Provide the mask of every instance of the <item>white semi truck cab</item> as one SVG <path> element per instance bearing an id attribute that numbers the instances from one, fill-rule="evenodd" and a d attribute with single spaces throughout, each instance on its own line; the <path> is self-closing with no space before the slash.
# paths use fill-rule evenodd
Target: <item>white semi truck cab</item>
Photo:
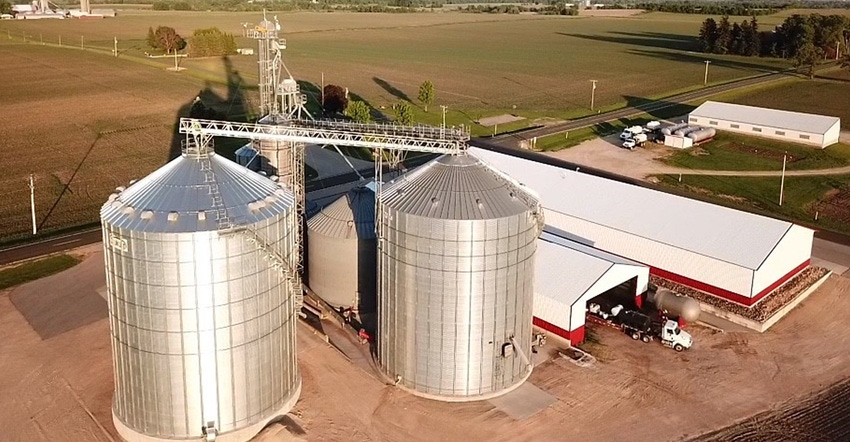
<path id="1" fill-rule="evenodd" d="M 663 325 L 658 335 L 663 345 L 670 347 L 677 351 L 682 351 L 691 347 L 693 343 L 692 336 L 688 333 L 680 328 L 677 322 L 672 320 L 667 320 Z"/>

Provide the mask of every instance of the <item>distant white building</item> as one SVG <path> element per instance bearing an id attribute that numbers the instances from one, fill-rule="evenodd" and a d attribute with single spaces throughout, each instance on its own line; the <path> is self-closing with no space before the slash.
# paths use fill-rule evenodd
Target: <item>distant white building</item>
<path id="1" fill-rule="evenodd" d="M 688 122 L 694 124 L 721 130 L 809 145 L 824 148 L 839 141 L 840 121 L 839 117 L 834 117 L 764 108 L 712 101 L 707 101 L 690 113 Z"/>

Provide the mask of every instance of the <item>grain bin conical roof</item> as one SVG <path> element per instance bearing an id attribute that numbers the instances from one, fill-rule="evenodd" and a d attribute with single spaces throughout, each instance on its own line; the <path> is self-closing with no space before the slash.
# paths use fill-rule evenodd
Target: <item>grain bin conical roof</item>
<path id="1" fill-rule="evenodd" d="M 182 155 L 127 188 L 112 195 L 100 211 L 103 222 L 125 229 L 152 232 L 184 232 L 217 230 L 218 226 L 215 211 L 219 208 L 224 208 L 230 221 L 235 224 L 246 224 L 256 222 L 280 214 L 293 206 L 294 200 L 290 191 L 271 180 L 231 161 L 210 152 L 191 155 Z"/>
<path id="2" fill-rule="evenodd" d="M 375 233 L 374 223 L 375 217 L 375 196 L 373 191 L 365 187 L 358 186 L 329 205 L 325 207 L 308 221 L 308 228 L 311 233 L 316 233 L 330 237 L 347 239 L 351 238 L 368 239 L 375 239 Z"/>
<path id="3" fill-rule="evenodd" d="M 507 217 L 529 211 L 533 200 L 527 193 L 472 155 L 442 156 L 399 178 L 384 187 L 382 194 L 382 203 L 390 208 L 413 215 L 432 218 L 458 220 L 491 219 Z"/>

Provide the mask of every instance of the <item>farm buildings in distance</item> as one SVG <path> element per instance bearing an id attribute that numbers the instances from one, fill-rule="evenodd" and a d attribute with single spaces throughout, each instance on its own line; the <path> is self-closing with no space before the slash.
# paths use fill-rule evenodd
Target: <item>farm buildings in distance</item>
<path id="1" fill-rule="evenodd" d="M 689 114 L 688 122 L 706 127 L 749 135 L 809 145 L 822 148 L 839 142 L 840 118 L 826 116 L 711 101 L 707 101 L 698 107 Z"/>

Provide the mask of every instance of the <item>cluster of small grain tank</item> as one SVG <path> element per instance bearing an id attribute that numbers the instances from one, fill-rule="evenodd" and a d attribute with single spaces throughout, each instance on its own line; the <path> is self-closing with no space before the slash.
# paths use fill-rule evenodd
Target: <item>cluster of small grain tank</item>
<path id="1" fill-rule="evenodd" d="M 682 123 L 662 128 L 661 132 L 665 137 L 665 144 L 670 146 L 667 141 L 667 137 L 690 138 L 690 145 L 702 143 L 713 139 L 716 134 L 716 130 L 712 128 L 707 128 L 699 126 L 690 125 L 687 123 Z M 681 147 L 677 145 L 676 147 Z"/>

